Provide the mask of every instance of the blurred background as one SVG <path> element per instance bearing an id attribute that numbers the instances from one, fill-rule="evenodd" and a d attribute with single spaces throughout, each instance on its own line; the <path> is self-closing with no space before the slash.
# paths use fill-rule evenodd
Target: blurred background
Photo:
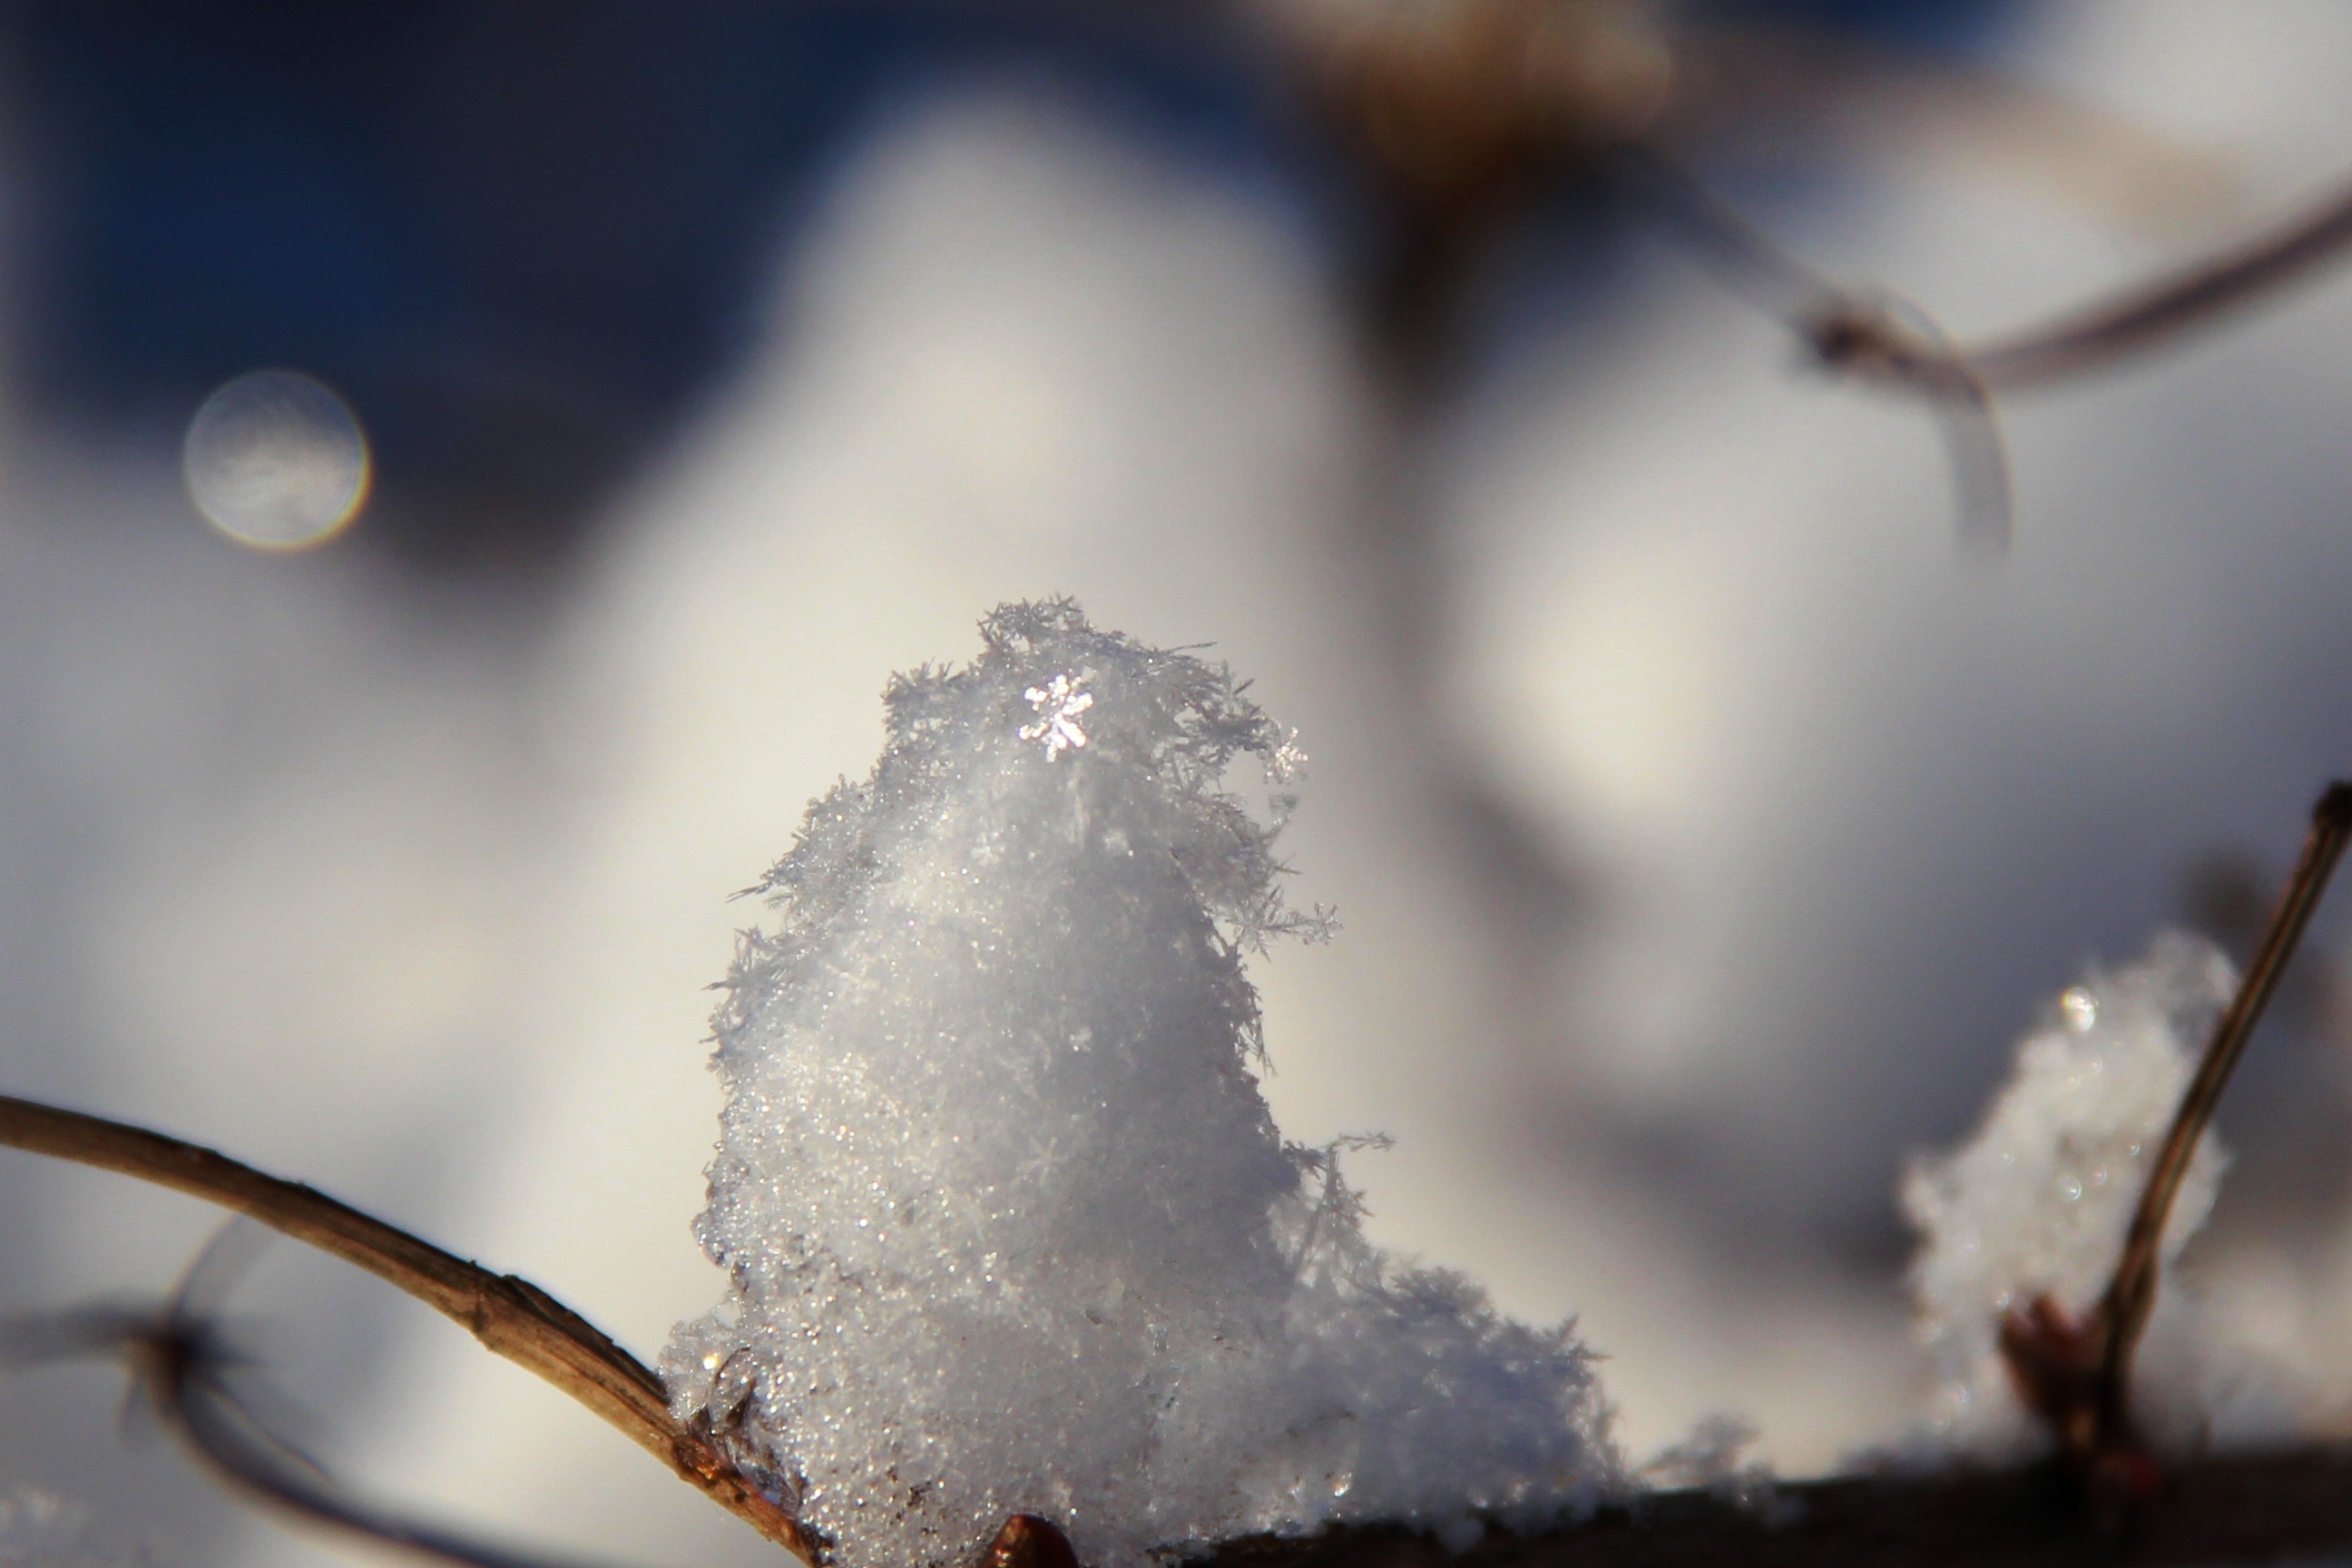
<path id="1" fill-rule="evenodd" d="M 697 4 L 83 5 L 0 8 L 0 1087 L 206 1142 L 548 1287 L 645 1357 L 720 1289 L 689 1235 L 719 1107 L 700 1043 L 748 885 L 787 847 L 807 798 L 872 764 L 887 673 L 975 652 L 974 620 L 1001 599 L 1060 593 L 1149 643 L 1213 643 L 1312 756 L 1296 891 L 1339 908 L 1341 938 L 1261 963 L 1277 1116 L 1298 1141 L 1384 1130 L 1398 1147 L 1353 1160 L 1379 1240 L 1477 1277 L 1516 1315 L 1581 1321 L 1637 1459 L 1724 1413 L 1792 1475 L 1897 1440 L 1924 1405 L 1893 1193 L 1906 1157 L 1969 1128 L 2022 1031 L 2088 963 L 2128 962 L 2174 923 L 2247 947 L 2323 781 L 2352 767 L 2352 276 L 2325 275 L 2156 356 L 2006 405 L 2018 538 L 2004 560 L 1955 548 L 1951 470 L 1921 408 L 1810 371 L 1788 324 L 1729 292 L 1606 150 L 1630 135 L 1673 156 L 1826 278 L 1899 290 L 1963 340 L 2053 312 L 2288 213 L 2352 168 L 2352 13 L 2306 3 L 1499 0 L 697 0 Z M 236 1294 L 315 1453 L 362 1486 L 519 1539 L 616 1563 L 776 1562 L 770 1549 L 583 1412 L 383 1287 L 281 1245 Z M 2352 1068 L 2331 963 L 2351 925 L 2329 915 L 2221 1116 L 2239 1166 L 2191 1267 L 2227 1329 L 2301 1390 L 2306 1427 L 2352 1414 Z M 241 1513 L 121 1408 L 116 1373 L 61 1366 L 0 1381 L 0 1487 L 61 1495 L 169 1564 L 324 1563 L 342 1551 Z M 204 1205 L 0 1151 L 0 1309 L 165 1289 L 217 1220 Z"/>

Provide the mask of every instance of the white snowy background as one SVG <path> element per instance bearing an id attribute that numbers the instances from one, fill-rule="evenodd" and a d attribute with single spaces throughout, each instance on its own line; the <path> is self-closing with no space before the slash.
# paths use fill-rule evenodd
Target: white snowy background
<path id="1" fill-rule="evenodd" d="M 1292 846 L 1299 898 L 1339 906 L 1342 937 L 1261 963 L 1277 1115 L 1299 1141 L 1381 1130 L 1398 1145 L 1353 1161 L 1380 1242 L 1472 1273 L 1524 1318 L 1580 1317 L 1637 1458 L 1720 1411 L 1754 1423 L 1761 1456 L 1797 1474 L 1899 1433 L 1925 1405 L 1893 1198 L 1904 1158 L 1970 1125 L 2034 1014 L 2091 959 L 2127 960 L 2178 915 L 2185 870 L 2218 849 L 2279 875 L 2319 784 L 2352 763 L 2352 277 L 2326 280 L 2173 354 L 2011 408 L 2020 543 L 1998 568 L 1956 553 L 1936 432 L 1917 413 L 1799 373 L 1789 340 L 1660 245 L 1598 312 L 1529 313 L 1431 465 L 1437 673 L 1426 700 L 1400 679 L 1360 524 L 1371 427 L 1343 325 L 1298 226 L 1024 81 L 981 81 L 878 130 L 772 291 L 772 344 L 599 521 L 592 562 L 538 614 L 386 575 L 352 549 L 262 558 L 226 543 L 188 509 L 170 452 L 90 450 L 17 419 L 0 458 L 0 1087 L 170 1129 L 314 1184 L 558 1294 L 645 1355 L 719 1289 L 689 1235 L 719 1100 L 699 1043 L 747 885 L 784 848 L 806 799 L 872 763 L 887 673 L 974 652 L 973 621 L 999 600 L 1059 591 L 1148 643 L 1213 642 L 1314 759 Z M 605 1563 L 772 1562 L 771 1550 L 607 1430 L 421 1309 L 285 1246 L 239 1291 L 320 1453 L 368 1489 Z M 2020 77 L 2232 159 L 2242 219 L 2282 209 L 2352 164 L 2352 16 L 2325 4 L 2108 3 L 2035 11 L 2009 55 Z M 1897 285 L 1961 336 L 2040 315 L 2220 236 L 2215 223 L 2158 239 L 1885 135 L 1756 207 L 1787 241 L 1836 276 Z M 2339 1179 L 2261 1185 L 2261 1114 L 2323 1151 L 2346 1121 L 2342 1063 L 2322 1038 L 2233 1107 L 2250 1212 L 2225 1188 L 2206 1277 L 2245 1330 L 2307 1367 L 2352 1366 L 2352 1221 Z M 81 1499 L 179 1563 L 324 1562 L 331 1550 L 237 1514 L 158 1443 L 123 1439 L 111 1374 L 60 1368 L 0 1383 L 0 1479 Z M 0 1154 L 8 1308 L 165 1286 L 215 1222 L 204 1205 Z M 1570 874 L 1525 875 L 1529 843 Z"/>

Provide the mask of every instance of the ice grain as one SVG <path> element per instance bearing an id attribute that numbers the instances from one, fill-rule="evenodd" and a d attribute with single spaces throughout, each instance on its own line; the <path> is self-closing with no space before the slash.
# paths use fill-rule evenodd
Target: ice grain
<path id="1" fill-rule="evenodd" d="M 699 1237 L 731 1281 L 717 1310 L 680 1328 L 663 1362 L 678 1413 L 709 1426 L 855 1568 L 964 1563 L 1013 1510 L 1055 1518 L 1094 1568 L 1131 1568 L 1155 1552 L 1256 1531 L 1304 1531 L 1338 1517 L 1417 1521 L 1460 1536 L 1586 1508 L 1622 1478 L 1586 1350 L 1568 1333 L 1509 1322 L 1462 1278 L 1400 1266 L 1366 1243 L 1336 1154 L 1284 1142 L 1251 1072 L 1264 1047 L 1244 955 L 1280 935 L 1325 935 L 1328 918 L 1286 906 L 1273 849 L 1297 753 L 1220 666 L 1093 629 L 1070 602 L 1005 605 L 982 621 L 983 653 L 969 668 L 903 675 L 887 690 L 887 742 L 873 775 L 813 803 L 795 847 L 761 884 L 777 919 L 743 941 L 715 1027 L 727 1104 Z M 1220 781 L 1244 756 L 1267 770 L 1272 810 L 1253 815 Z"/>

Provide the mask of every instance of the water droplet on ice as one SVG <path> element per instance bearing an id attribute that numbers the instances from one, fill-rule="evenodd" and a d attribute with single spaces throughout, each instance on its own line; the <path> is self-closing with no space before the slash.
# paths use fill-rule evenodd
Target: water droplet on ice
<path id="1" fill-rule="evenodd" d="M 2061 1183 L 2061 1195 L 2066 1201 L 2071 1202 L 2080 1199 L 2084 1190 L 2083 1184 L 2079 1178 L 2069 1176 Z"/>
<path id="2" fill-rule="evenodd" d="M 2078 985 L 2064 992 L 2060 1000 L 2061 1011 L 2068 1028 L 2076 1033 L 2085 1033 L 2095 1025 L 2098 1012 L 2096 998 L 2086 989 Z"/>

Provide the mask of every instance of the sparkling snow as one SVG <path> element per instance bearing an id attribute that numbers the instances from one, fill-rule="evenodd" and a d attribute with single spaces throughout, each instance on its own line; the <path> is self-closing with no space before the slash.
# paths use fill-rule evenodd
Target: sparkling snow
<path id="1" fill-rule="evenodd" d="M 1329 918 L 1286 905 L 1273 849 L 1289 795 L 1255 814 L 1220 781 L 1246 754 L 1279 786 L 1298 753 L 1220 667 L 1096 630 L 1065 600 L 1002 607 L 982 624 L 985 650 L 971 668 L 900 676 L 887 689 L 888 741 L 873 775 L 812 804 L 795 847 L 761 885 L 778 918 L 744 939 L 715 1026 L 727 1103 L 700 1238 L 731 1281 L 717 1310 L 680 1328 L 663 1362 L 678 1411 L 702 1420 L 855 1566 L 964 1562 L 1013 1510 L 1058 1520 L 1089 1565 L 1123 1568 L 1160 1549 L 1345 1518 L 1416 1520 L 1458 1540 L 1583 1509 L 1624 1480 L 1588 1352 L 1566 1328 L 1536 1331 L 1499 1317 L 1468 1280 L 1398 1263 L 1366 1242 L 1338 1153 L 1285 1142 L 1259 1090 L 1260 1012 L 1242 959 L 1280 935 L 1328 935 Z"/>
<path id="2" fill-rule="evenodd" d="M 1936 1439 L 1963 1447 L 1993 1451 L 2030 1440 L 2032 1429 L 2011 1390 L 1995 1345 L 2000 1316 L 2047 1293 L 2078 1319 L 2095 1305 L 2114 1268 L 2131 1215 L 2210 1026 L 2235 983 L 2228 959 L 2203 940 L 2169 932 L 2136 965 L 2098 973 L 2063 993 L 2045 1022 L 2020 1044 L 2011 1075 L 1972 1141 L 1949 1154 L 1915 1163 L 1903 1187 L 1903 1207 L 1922 1238 L 1910 1273 L 1921 1325 L 1939 1380 L 1931 1423 Z M 2170 1264 L 2210 1213 L 2227 1159 L 2209 1130 L 2192 1160 L 2167 1226 L 2157 1340 L 2168 1310 L 2178 1317 L 2184 1296 Z M 2162 1357 L 2142 1356 L 2140 1387 L 2165 1377 Z"/>

